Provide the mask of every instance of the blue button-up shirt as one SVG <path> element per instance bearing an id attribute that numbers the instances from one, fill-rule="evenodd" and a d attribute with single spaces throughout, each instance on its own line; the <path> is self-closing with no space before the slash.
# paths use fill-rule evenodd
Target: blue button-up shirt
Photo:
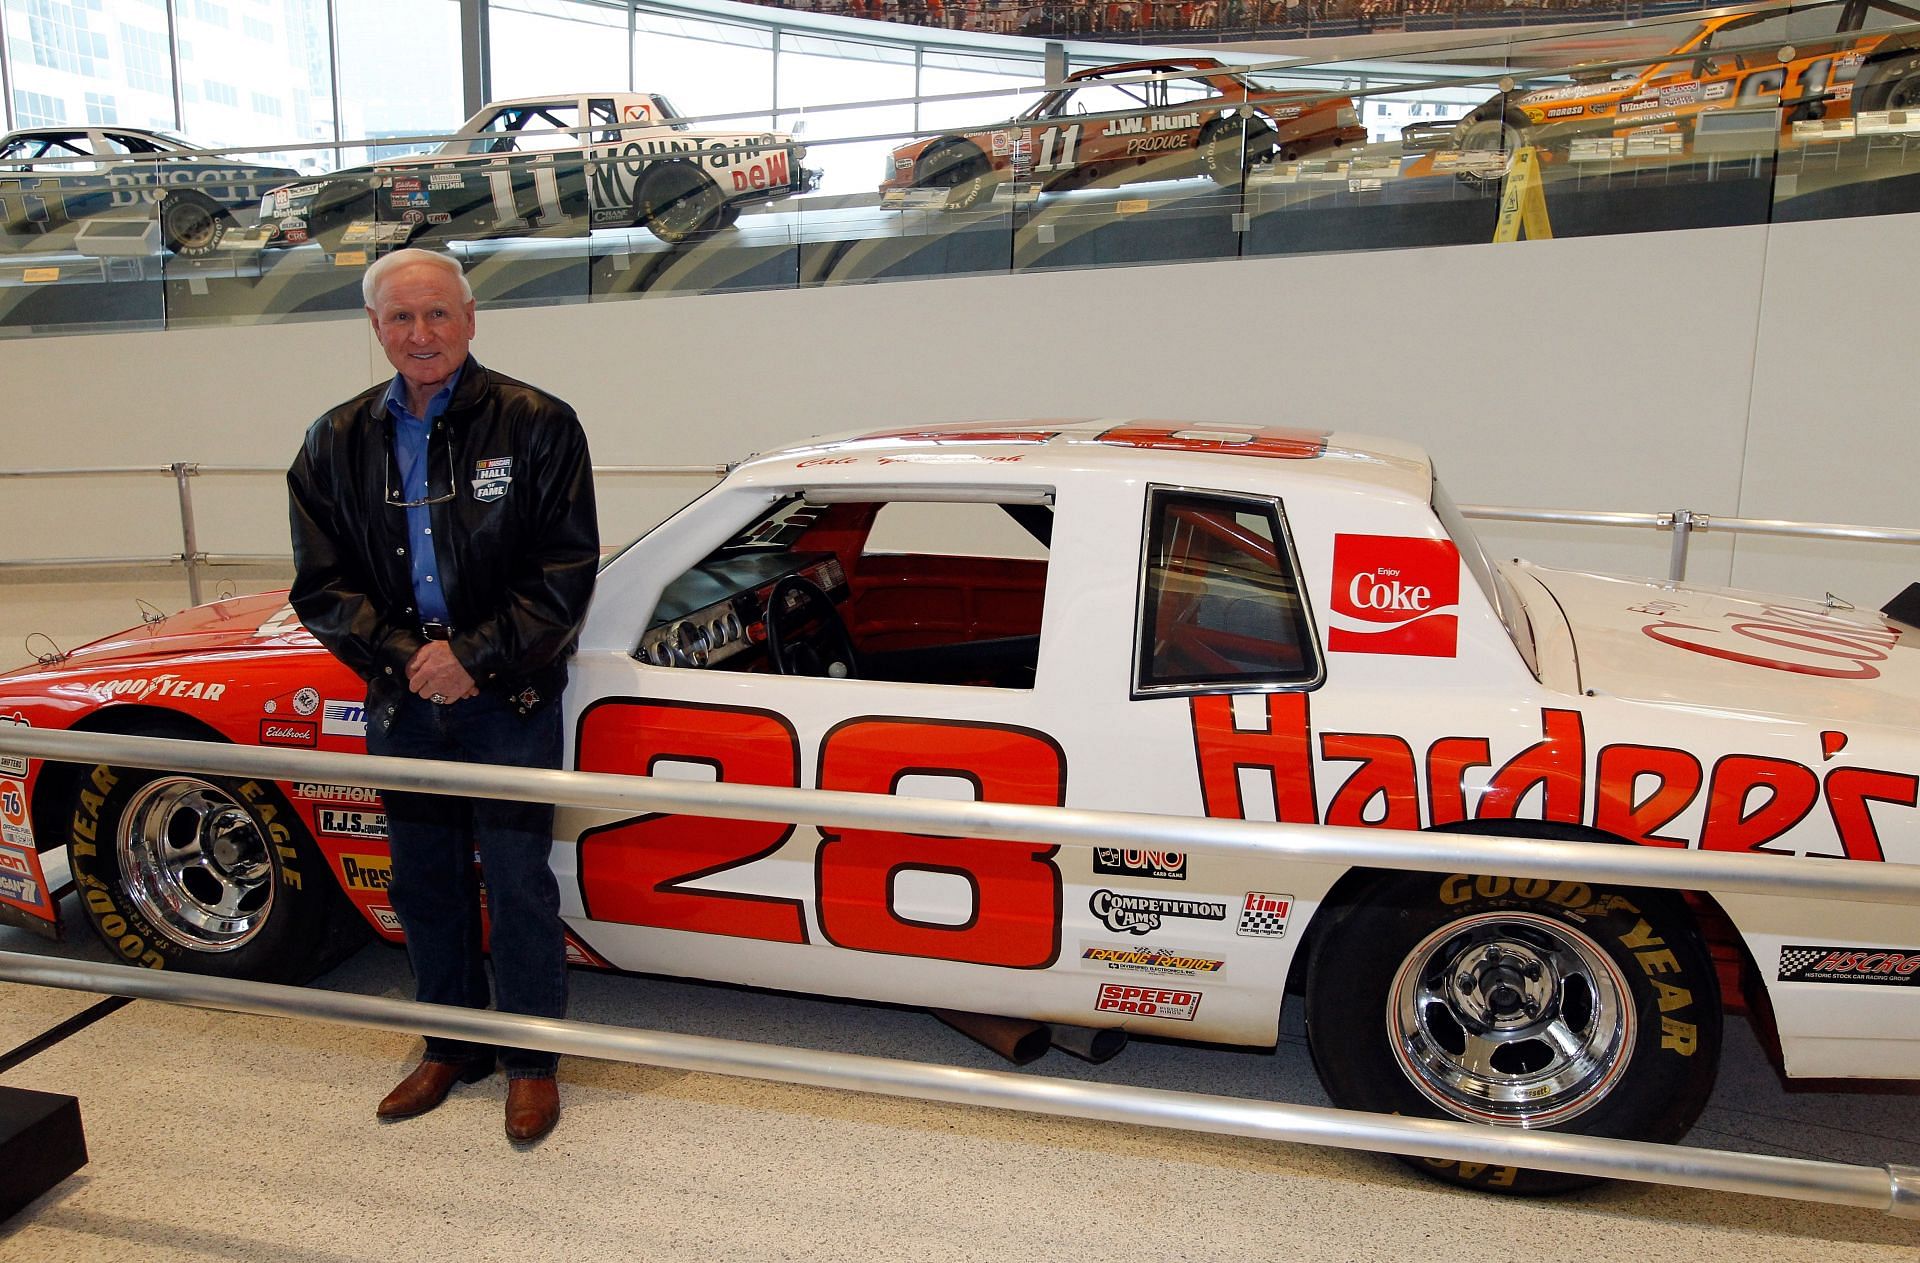
<path id="1" fill-rule="evenodd" d="M 410 502 L 429 499 L 430 436 L 448 404 L 459 377 L 459 369 L 430 400 L 424 418 L 414 416 L 408 408 L 405 378 L 396 374 L 385 395 L 385 404 L 394 421 L 394 453 L 401 480 L 399 498 Z M 423 504 L 406 507 L 407 533 L 410 542 L 411 580 L 418 616 L 422 622 L 451 622 L 432 536 L 431 508 Z M 449 480 L 457 478 L 457 471 L 449 468 Z"/>

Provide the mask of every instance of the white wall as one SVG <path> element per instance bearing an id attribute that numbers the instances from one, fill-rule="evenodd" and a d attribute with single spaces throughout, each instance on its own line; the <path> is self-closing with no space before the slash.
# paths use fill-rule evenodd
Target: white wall
<path id="1" fill-rule="evenodd" d="M 481 312 L 478 356 L 567 397 L 585 418 L 598 463 L 720 463 L 808 434 L 944 418 L 1123 415 L 1343 427 L 1423 443 L 1460 502 L 1775 517 L 1920 527 L 1907 376 L 1912 345 L 1897 288 L 1919 263 L 1920 215 L 1542 242 L 927 281 Z M 387 371 L 363 321 L 0 342 L 7 397 L 7 468 L 152 462 L 286 463 L 312 417 Z M 0 483 L 0 558 L 177 552 L 171 483 Z M 1820 595 L 1828 590 L 1874 608 L 1920 573 L 1920 548 L 1770 541 L 1709 535 L 1695 544 L 1691 579 Z M 1669 541 L 1665 534 L 1485 524 L 1494 552 L 1587 568 L 1663 574 Z M 286 549 L 285 512 L 276 480 L 198 480 L 202 549 L 254 553 Z M 701 479 L 602 483 L 607 536 L 628 536 L 698 492 Z"/>

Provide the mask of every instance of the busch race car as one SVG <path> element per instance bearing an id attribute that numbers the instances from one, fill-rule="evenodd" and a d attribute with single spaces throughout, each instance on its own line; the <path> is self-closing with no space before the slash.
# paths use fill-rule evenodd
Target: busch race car
<path id="1" fill-rule="evenodd" d="M 964 210 L 977 204 L 1003 181 L 1032 181 L 1056 189 L 1206 175 L 1225 185 L 1237 182 L 1249 167 L 1276 155 L 1289 161 L 1367 138 L 1351 99 L 1303 91 L 1271 89 L 1209 57 L 1118 63 L 1077 72 L 1012 121 L 915 141 L 891 152 L 880 191 L 897 199 L 913 189 L 945 190 L 944 206 Z"/>
<path id="2" fill-rule="evenodd" d="M 943 424 L 806 444 L 753 459 L 604 565 L 565 697 L 569 768 L 604 773 L 1038 805 L 1803 857 L 1806 866 L 1920 864 L 1920 632 L 1885 619 L 1800 600 L 1490 562 L 1417 448 L 1340 433 L 1151 422 Z M 1277 857 L 997 841 L 562 806 L 552 851 L 575 963 L 1246 1046 L 1274 1046 L 1283 1005 L 1302 1005 L 1314 1060 L 1333 1100 L 1350 1108 L 1670 1141 L 1687 1132 L 1714 1084 L 1725 1013 L 1751 1005 L 1789 1076 L 1920 1078 L 1920 934 L 1909 906 L 1456 873 L 1393 872 Z M 0 757 L 0 900 L 11 919 L 49 929 L 59 916 L 48 853 L 65 849 L 81 910 L 114 954 L 137 965 L 263 979 L 302 979 L 346 929 L 399 941 L 380 793 L 350 784 L 219 777 Z M 22 725 L 333 751 L 364 750 L 364 692 L 271 593 L 195 608 L 0 677 L 0 718 Z M 1444 1179 L 1505 1190 L 1552 1190 L 1578 1178 L 1474 1163 L 1421 1163 Z"/>
<path id="3" fill-rule="evenodd" d="M 161 133 L 106 125 L 87 128 L 47 127 L 17 130 L 0 139 L 0 243 L 11 249 L 71 250 L 80 222 L 97 215 L 129 219 L 157 215 L 162 244 L 172 252 L 195 256 L 212 251 L 236 222 L 248 221 L 264 192 L 298 174 L 290 168 L 246 164 Z"/>
<path id="4" fill-rule="evenodd" d="M 784 133 L 694 130 L 661 95 L 619 92 L 490 103 L 435 152 L 391 158 L 270 191 L 260 217 L 272 228 L 265 245 L 291 246 L 317 240 L 331 251 L 489 237 L 584 233 L 595 227 L 645 226 L 662 240 L 673 244 L 734 223 L 743 207 L 807 192 L 818 183 L 818 173 L 800 165 L 806 148 Z"/>
<path id="5" fill-rule="evenodd" d="M 1529 144 L 1541 147 L 1549 159 L 1564 154 L 1573 139 L 1669 131 L 1689 137 L 1701 114 L 1724 109 L 1778 108 L 1782 123 L 1920 106 L 1920 9 L 1890 0 L 1837 0 L 1823 5 L 1778 6 L 1705 18 L 1672 48 L 1667 58 L 1616 72 L 1605 63 L 1589 75 L 1575 70 L 1572 83 L 1495 96 L 1477 107 L 1445 134 L 1428 125 L 1415 125 L 1402 134 L 1409 148 L 1448 147 L 1496 159 Z"/>

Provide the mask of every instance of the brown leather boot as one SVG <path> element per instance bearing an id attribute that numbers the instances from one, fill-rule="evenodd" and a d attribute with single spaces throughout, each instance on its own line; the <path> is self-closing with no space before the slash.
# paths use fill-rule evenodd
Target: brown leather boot
<path id="1" fill-rule="evenodd" d="M 555 1080 L 552 1076 L 510 1078 L 505 1110 L 505 1132 L 512 1141 L 525 1143 L 540 1139 L 554 1128 L 559 1115 L 559 1097 Z"/>
<path id="2" fill-rule="evenodd" d="M 390 1121 L 404 1119 L 428 1112 L 442 1103 L 455 1081 L 473 1083 L 488 1077 L 493 1071 L 493 1059 L 480 1061 L 442 1061 L 424 1060 L 381 1101 L 376 1112 L 379 1119 Z"/>

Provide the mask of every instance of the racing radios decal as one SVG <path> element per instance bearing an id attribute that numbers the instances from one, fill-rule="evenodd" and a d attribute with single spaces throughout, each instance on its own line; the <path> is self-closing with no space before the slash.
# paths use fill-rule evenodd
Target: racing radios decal
<path id="1" fill-rule="evenodd" d="M 823 938 L 839 948 L 1025 969 L 1047 968 L 1058 958 L 1063 888 L 1053 845 L 822 827 L 814 862 L 816 916 Z M 790 824 L 653 813 L 589 830 L 579 838 L 579 877 L 584 908 L 594 920 L 799 944 L 810 942 L 803 900 L 688 887 L 689 883 L 751 864 L 776 852 L 796 830 Z M 1009 726 L 912 718 L 860 717 L 838 724 L 822 738 L 814 783 L 819 789 L 871 793 L 916 793 L 919 779 L 968 783 L 977 801 L 1057 806 L 1065 802 L 1065 752 L 1046 734 Z M 792 725 L 773 711 L 652 699 L 614 698 L 595 703 L 580 718 L 577 765 L 580 770 L 648 774 L 669 764 L 707 766 L 721 783 L 800 787 L 799 745 Z M 903 880 L 919 889 L 916 874 L 959 878 L 971 889 L 970 915 L 959 921 L 920 919 L 903 906 Z"/>
<path id="2" fill-rule="evenodd" d="M 1823 775 L 1793 759 L 1728 753 L 1706 770 L 1692 753 L 1665 747 L 1618 743 L 1603 747 L 1589 760 L 1583 718 L 1576 710 L 1542 709 L 1542 738 L 1498 764 L 1479 793 L 1476 812 L 1466 811 L 1466 771 L 1496 767 L 1489 738 L 1445 736 L 1430 743 L 1423 759 L 1398 735 L 1319 733 L 1319 764 L 1356 763 L 1319 810 L 1308 697 L 1302 693 L 1267 694 L 1265 728 L 1238 727 L 1229 695 L 1190 698 L 1196 759 L 1206 814 L 1213 818 L 1249 819 L 1241 791 L 1241 773 L 1267 776 L 1280 822 L 1415 829 L 1467 821 L 1517 818 L 1520 804 L 1538 790 L 1543 820 L 1586 825 L 1640 844 L 1718 851 L 1792 853 L 1769 846 L 1822 807 L 1847 859 L 1882 862 L 1885 856 L 1870 805 L 1920 807 L 1920 776 L 1853 766 L 1832 767 Z M 1705 794 L 1697 836 L 1663 832 Z M 1842 734 L 1821 736 L 1828 757 L 1845 746 Z"/>
<path id="3" fill-rule="evenodd" d="M 1785 945 L 1780 950 L 1778 979 L 1783 982 L 1814 983 L 1843 983 L 1909 987 L 1920 985 L 1920 950 L 1895 951 L 1877 948 L 1855 948 L 1800 945 Z"/>
<path id="4" fill-rule="evenodd" d="M 1337 533 L 1334 542 L 1333 580 L 1327 646 L 1330 651 L 1452 658 L 1457 653 L 1460 558 L 1452 540 Z"/>

